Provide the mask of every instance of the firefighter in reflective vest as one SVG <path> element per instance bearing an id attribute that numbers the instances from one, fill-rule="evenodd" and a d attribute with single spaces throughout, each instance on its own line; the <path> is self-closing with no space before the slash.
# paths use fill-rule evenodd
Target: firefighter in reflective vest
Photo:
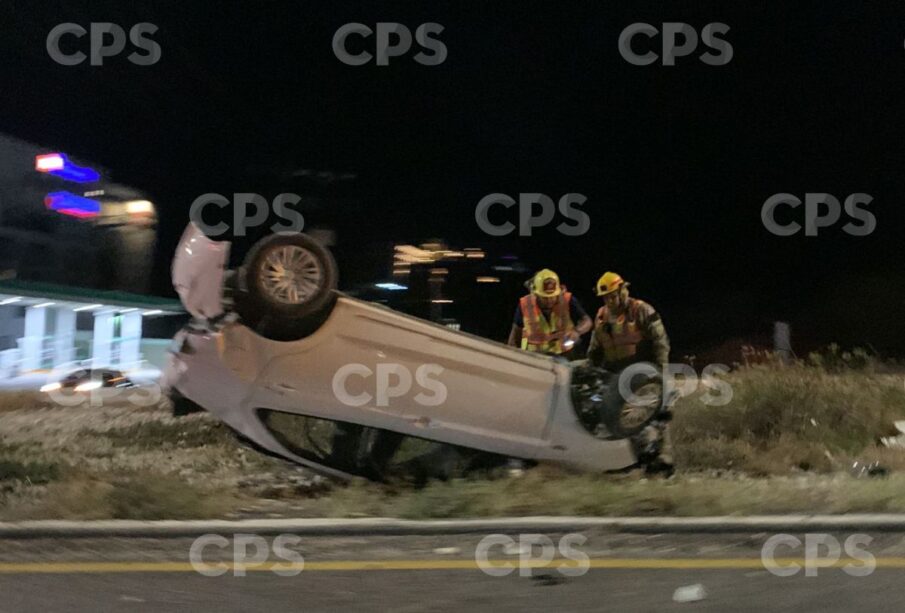
<path id="1" fill-rule="evenodd" d="M 659 314 L 647 303 L 629 296 L 628 285 L 619 274 L 607 272 L 597 282 L 596 293 L 605 301 L 595 317 L 595 327 L 588 350 L 589 362 L 612 372 L 619 372 L 634 363 L 643 361 L 652 362 L 663 368 L 668 364 L 670 344 Z M 634 443 L 639 456 L 649 473 L 659 473 L 670 477 L 673 473 L 673 450 L 669 423 L 672 417 L 669 406 L 663 406 L 656 417 L 635 439 Z"/>
<path id="2" fill-rule="evenodd" d="M 589 346 L 588 357 L 593 364 L 617 373 L 635 362 L 647 361 L 662 365 L 668 363 L 670 346 L 661 318 L 652 306 L 641 300 L 629 296 L 628 285 L 619 274 L 608 272 L 599 278 L 596 289 L 597 295 L 603 298 L 605 304 L 598 310 L 595 320 L 595 328 Z"/>
<path id="3" fill-rule="evenodd" d="M 590 331 L 593 323 L 574 296 L 563 288 L 556 273 L 548 269 L 544 269 L 535 274 L 530 283 L 531 293 L 522 297 L 516 310 L 508 344 L 527 350 L 556 355 L 568 354 L 582 335 Z"/>

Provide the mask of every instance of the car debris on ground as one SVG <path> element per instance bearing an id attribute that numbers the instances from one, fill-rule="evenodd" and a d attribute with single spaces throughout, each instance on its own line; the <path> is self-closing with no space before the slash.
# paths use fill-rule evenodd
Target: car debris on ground
<path id="1" fill-rule="evenodd" d="M 702 584 L 693 584 L 686 586 L 682 586 L 676 589 L 673 595 L 673 601 L 679 603 L 694 602 L 704 600 L 707 596 L 706 590 Z"/>

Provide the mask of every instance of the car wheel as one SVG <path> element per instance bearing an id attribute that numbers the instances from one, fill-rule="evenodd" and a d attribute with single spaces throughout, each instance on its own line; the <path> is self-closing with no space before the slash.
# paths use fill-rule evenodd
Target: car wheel
<path id="1" fill-rule="evenodd" d="M 326 319 L 335 303 L 338 278 L 337 268 L 333 257 L 325 247 L 309 236 L 295 233 L 272 235 L 258 242 L 247 255 L 241 273 L 244 277 L 244 296 L 236 300 L 236 308 L 243 320 L 261 334 L 275 340 L 295 340 L 313 333 Z"/>
<path id="2" fill-rule="evenodd" d="M 571 385 L 572 402 L 579 420 L 588 431 L 603 438 L 614 439 L 624 439 L 638 434 L 659 415 L 663 405 L 663 385 L 660 375 L 638 374 L 631 379 L 632 397 L 624 399 L 619 389 L 619 375 L 588 364 L 573 365 Z"/>
<path id="3" fill-rule="evenodd" d="M 604 397 L 604 405 L 602 409 L 602 421 L 612 434 L 618 438 L 627 438 L 636 435 L 645 429 L 661 413 L 664 398 L 662 377 L 658 375 L 640 374 L 633 377 L 630 386 L 632 393 L 629 398 L 624 398 L 619 390 L 617 381 L 613 381 Z"/>

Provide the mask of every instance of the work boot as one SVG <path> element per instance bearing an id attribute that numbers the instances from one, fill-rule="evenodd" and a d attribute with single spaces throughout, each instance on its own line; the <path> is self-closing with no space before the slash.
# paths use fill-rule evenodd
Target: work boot
<path id="1" fill-rule="evenodd" d="M 647 475 L 660 475 L 670 478 L 674 472 L 673 450 L 669 422 L 657 420 L 652 422 L 637 435 L 632 438 L 639 465 L 643 466 Z"/>
<path id="2" fill-rule="evenodd" d="M 661 477 L 665 479 L 671 478 L 675 472 L 675 466 L 670 462 L 666 462 L 659 458 L 657 458 L 645 466 L 645 474 L 649 477 Z"/>

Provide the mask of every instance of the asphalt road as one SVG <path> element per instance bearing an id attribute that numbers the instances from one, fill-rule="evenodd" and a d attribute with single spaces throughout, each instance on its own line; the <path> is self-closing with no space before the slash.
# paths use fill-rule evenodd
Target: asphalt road
<path id="1" fill-rule="evenodd" d="M 588 574 L 553 585 L 517 576 L 494 578 L 477 571 L 380 571 L 302 573 L 294 578 L 258 573 L 242 577 L 208 578 L 189 573 L 139 573 L 60 575 L 7 575 L 0 578 L 1 610 L 11 612 L 36 611 L 211 611 L 338 611 L 361 610 L 429 611 L 681 611 L 691 609 L 714 611 L 874 611 L 903 610 L 902 571 L 879 570 L 869 577 L 848 577 L 839 570 L 813 578 L 778 578 L 767 573 L 733 570 L 591 570 Z M 702 582 L 708 592 L 705 600 L 692 603 L 674 603 L 671 598 L 676 587 Z"/>
<path id="2" fill-rule="evenodd" d="M 525 569 L 532 576 L 489 576 L 474 566 L 474 549 L 482 535 L 415 537 L 306 538 L 296 550 L 304 554 L 304 569 L 293 576 L 281 576 L 261 567 L 238 577 L 229 572 L 217 577 L 200 576 L 187 561 L 193 539 L 77 539 L 66 541 L 46 539 L 0 541 L 0 611 L 275 611 L 393 610 L 398 611 L 689 611 L 880 611 L 905 609 L 905 592 L 901 588 L 905 564 L 905 541 L 901 535 L 878 535 L 867 549 L 877 556 L 878 566 L 869 576 L 851 576 L 839 567 L 819 568 L 816 576 L 776 577 L 762 566 L 759 550 L 770 535 L 636 535 L 590 534 L 581 549 L 589 555 L 592 568 L 580 576 L 564 576 L 555 568 Z M 700 583 L 706 591 L 705 599 L 685 604 L 672 601 L 676 588 Z M 205 563 L 230 562 L 232 548 L 207 550 Z M 517 554 L 498 548 L 491 556 L 496 562 L 518 560 Z"/>

